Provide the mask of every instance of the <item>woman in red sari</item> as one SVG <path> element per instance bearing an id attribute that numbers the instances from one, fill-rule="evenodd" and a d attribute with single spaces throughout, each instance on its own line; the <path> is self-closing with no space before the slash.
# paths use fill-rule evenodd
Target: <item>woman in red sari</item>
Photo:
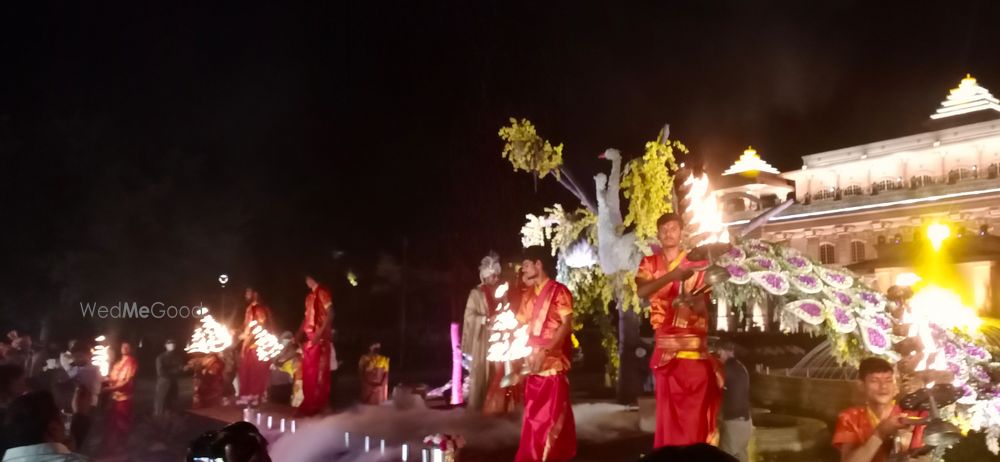
<path id="1" fill-rule="evenodd" d="M 257 351 L 253 329 L 257 326 L 266 329 L 270 327 L 271 317 L 270 309 L 260 301 L 259 293 L 252 288 L 246 288 L 245 297 L 248 303 L 245 313 L 243 328 L 243 342 L 239 370 L 239 404 L 260 404 L 267 390 L 269 375 L 269 362 L 258 360 Z"/>
<path id="2" fill-rule="evenodd" d="M 306 417 L 318 414 L 326 409 L 330 398 L 331 360 L 332 349 L 331 334 L 333 317 L 331 292 L 320 284 L 311 276 L 305 276 L 305 283 L 310 290 L 305 299 L 305 310 L 303 322 L 299 331 L 303 354 L 301 366 L 303 400 L 296 412 L 297 416 Z"/>

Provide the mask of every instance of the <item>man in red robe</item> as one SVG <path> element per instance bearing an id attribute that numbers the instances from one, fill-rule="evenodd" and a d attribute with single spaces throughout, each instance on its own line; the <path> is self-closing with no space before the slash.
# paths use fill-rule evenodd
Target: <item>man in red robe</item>
<path id="1" fill-rule="evenodd" d="M 551 255 L 542 247 L 527 248 L 522 263 L 522 278 L 528 287 L 523 293 L 517 316 L 520 323 L 527 326 L 529 338 L 528 345 L 533 351 L 527 359 L 530 372 L 524 383 L 524 414 L 519 448 L 515 458 L 515 462 L 528 462 L 569 461 L 575 457 L 577 446 L 575 424 L 569 396 L 569 385 L 567 374 L 570 368 L 572 319 L 572 296 L 567 287 L 549 278 L 548 272 L 553 270 Z"/>
<path id="2" fill-rule="evenodd" d="M 333 317 L 331 292 L 321 285 L 311 276 L 307 275 L 305 281 L 310 291 L 305 300 L 305 316 L 299 331 L 300 337 L 304 338 L 302 345 L 303 356 L 301 366 L 303 400 L 297 411 L 298 416 L 311 416 L 322 412 L 327 406 L 330 394 L 331 338 L 332 321 Z"/>
<path id="3" fill-rule="evenodd" d="M 831 444 L 840 451 L 841 456 L 840 460 L 846 462 L 883 462 L 892 455 L 899 456 L 923 447 L 924 424 L 914 426 L 915 420 L 923 418 L 927 413 L 902 411 L 895 401 L 895 397 L 898 391 L 895 370 L 890 363 L 880 358 L 866 358 L 860 362 L 858 369 L 859 378 L 865 397 L 865 405 L 844 410 L 838 417 Z"/>
<path id="4" fill-rule="evenodd" d="M 117 453 L 123 451 L 130 431 L 132 416 L 134 380 L 137 369 L 137 362 L 131 354 L 133 350 L 128 342 L 123 342 L 120 349 L 121 357 L 112 367 L 109 372 L 107 385 L 105 391 L 109 392 L 110 403 L 106 420 L 106 427 L 104 437 L 104 448 L 109 453 Z"/>
<path id="5" fill-rule="evenodd" d="M 680 246 L 683 223 L 678 215 L 670 213 L 662 216 L 657 221 L 658 239 L 662 248 L 660 252 L 642 259 L 636 275 L 637 294 L 650 301 L 650 319 L 655 335 L 655 347 L 649 364 L 654 373 L 657 411 L 654 447 L 669 446 L 684 446 L 700 443 L 716 443 L 718 438 L 716 427 L 716 415 L 720 405 L 722 377 L 718 363 L 709 353 L 707 346 L 707 295 L 688 295 L 703 285 L 703 271 L 692 271 L 707 266 L 707 262 L 690 262 Z"/>
<path id="6" fill-rule="evenodd" d="M 269 375 L 269 362 L 259 360 L 257 354 L 257 347 L 253 330 L 257 326 L 266 329 L 270 327 L 271 317 L 270 309 L 260 301 L 259 293 L 252 288 L 246 288 L 245 297 L 248 303 L 245 313 L 243 328 L 243 341 L 239 371 L 239 383 L 240 395 L 238 403 L 259 404 L 267 390 Z"/>

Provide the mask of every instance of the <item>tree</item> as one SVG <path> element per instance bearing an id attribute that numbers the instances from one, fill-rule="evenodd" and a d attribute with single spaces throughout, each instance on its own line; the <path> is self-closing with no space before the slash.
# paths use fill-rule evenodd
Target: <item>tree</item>
<path id="1" fill-rule="evenodd" d="M 554 255 L 559 256 L 559 278 L 574 293 L 577 329 L 584 323 L 595 323 L 601 332 L 602 344 L 608 355 L 607 377 L 609 381 L 620 381 L 619 361 L 633 358 L 619 354 L 619 345 L 624 345 L 629 352 L 637 344 L 638 330 L 637 316 L 643 311 L 636 293 L 635 270 L 642 255 L 650 251 L 649 241 L 656 233 L 655 223 L 659 216 L 672 210 L 673 172 L 676 168 L 674 149 L 686 154 L 686 148 L 678 142 L 669 140 L 669 129 L 665 126 L 655 141 L 646 142 L 644 155 L 627 163 L 622 174 L 620 150 L 608 149 L 602 157 L 612 162 L 611 173 L 595 175 L 596 206 L 563 164 L 563 144 L 556 145 L 540 137 L 531 121 L 511 118 L 510 125 L 500 129 L 499 136 L 506 142 L 501 155 L 510 161 L 515 170 L 531 173 L 536 181 L 551 175 L 580 201 L 580 208 L 568 214 L 558 203 L 547 209 L 544 216 L 528 215 L 528 222 L 522 229 L 522 242 L 524 246 L 549 244 Z M 610 320 L 609 304 L 613 298 L 621 313 L 617 337 Z M 621 210 L 619 192 L 628 200 L 628 210 L 624 217 Z"/>

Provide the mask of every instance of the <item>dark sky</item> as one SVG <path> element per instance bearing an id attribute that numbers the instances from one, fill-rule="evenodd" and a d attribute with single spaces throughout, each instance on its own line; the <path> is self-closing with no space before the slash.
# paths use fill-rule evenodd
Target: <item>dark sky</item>
<path id="1" fill-rule="evenodd" d="M 0 94 L 1 218 L 3 225 L 0 308 L 8 313 L 55 307 L 68 310 L 80 299 L 200 297 L 220 271 L 233 274 L 237 284 L 265 280 L 278 299 L 299 300 L 304 268 L 330 265 L 332 250 L 346 250 L 349 261 L 373 263 L 379 250 L 399 255 L 406 237 L 411 261 L 436 268 L 468 267 L 471 282 L 478 257 L 490 249 L 515 249 L 523 216 L 559 200 L 568 206 L 575 201 L 554 182 L 542 181 L 536 193 L 529 175 L 513 172 L 501 157 L 497 130 L 511 116 L 531 118 L 546 138 L 565 143 L 566 165 L 585 181 L 607 166 L 595 156 L 609 146 L 634 156 L 664 123 L 716 171 L 726 168 L 749 143 L 780 169 L 798 168 L 800 155 L 917 132 L 929 114 L 967 71 L 1000 92 L 1000 9 L 996 2 L 750 2 L 746 1 L 638 2 L 474 2 L 317 2 L 316 6 L 230 4 L 189 6 L 86 2 L 73 5 L 7 1 L 2 8 Z"/>

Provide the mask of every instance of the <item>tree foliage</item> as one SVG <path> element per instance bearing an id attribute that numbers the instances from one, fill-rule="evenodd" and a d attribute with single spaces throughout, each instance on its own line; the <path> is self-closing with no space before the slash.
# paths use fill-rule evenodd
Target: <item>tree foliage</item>
<path id="1" fill-rule="evenodd" d="M 582 207 L 568 214 L 559 203 L 544 209 L 544 215 L 527 215 L 527 223 L 520 229 L 524 247 L 549 244 L 553 255 L 560 255 L 558 279 L 567 285 L 574 295 L 575 331 L 586 325 L 596 326 L 600 332 L 602 345 L 608 357 L 606 372 L 609 382 L 617 380 L 618 366 L 618 338 L 608 310 L 612 299 L 617 299 L 619 309 L 643 313 L 634 279 L 635 271 L 620 271 L 614 274 L 604 274 L 596 260 L 590 265 L 571 267 L 564 260 L 571 248 L 586 243 L 595 253 L 598 246 L 596 211 L 579 185 L 565 172 L 566 178 L 561 178 L 563 144 L 555 146 L 540 137 L 530 120 L 510 118 L 510 125 L 500 129 L 499 135 L 506 142 L 501 155 L 510 161 L 516 171 L 528 171 L 540 179 L 553 172 L 557 180 L 580 200 Z M 644 155 L 629 162 L 620 181 L 624 196 L 629 202 L 624 226 L 634 226 L 636 237 L 635 244 L 642 252 L 648 252 L 648 240 L 656 235 L 655 223 L 659 216 L 672 210 L 673 171 L 676 167 L 675 150 L 686 153 L 687 149 L 679 142 L 662 138 L 646 143 Z"/>
<path id="2" fill-rule="evenodd" d="M 535 127 L 529 120 L 510 118 L 510 125 L 503 127 L 499 130 L 499 136 L 506 142 L 501 155 L 510 162 L 516 171 L 524 171 L 532 173 L 539 178 L 543 178 L 551 172 L 559 178 L 559 169 L 562 165 L 562 154 L 563 144 L 554 146 L 547 140 L 542 139 L 537 133 Z"/>
<path id="3" fill-rule="evenodd" d="M 678 141 L 659 140 L 646 143 L 643 157 L 631 161 L 626 167 L 621 183 L 624 197 L 628 200 L 628 212 L 624 219 L 624 226 L 634 226 L 638 244 L 656 236 L 656 221 L 661 215 L 672 211 L 672 195 L 673 177 L 671 172 L 677 168 L 674 152 L 674 148 L 683 153 L 687 153 L 687 148 Z"/>

